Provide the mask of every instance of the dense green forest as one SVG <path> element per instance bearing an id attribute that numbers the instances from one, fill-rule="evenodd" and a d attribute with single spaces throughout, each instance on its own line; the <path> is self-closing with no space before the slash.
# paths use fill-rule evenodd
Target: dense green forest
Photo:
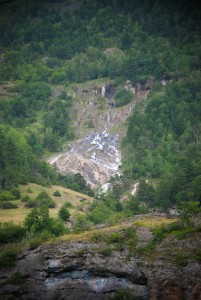
<path id="1" fill-rule="evenodd" d="M 0 86 L 6 86 L 8 96 L 1 94 L 0 103 L 0 181 L 1 189 L 10 189 L 15 186 L 29 182 L 35 182 L 44 184 L 59 183 L 87 193 L 92 193 L 81 176 L 61 176 L 41 159 L 48 152 L 60 151 L 64 143 L 75 138 L 69 119 L 73 98 L 62 91 L 54 97 L 52 93 L 53 87 L 60 85 L 66 86 L 104 77 L 112 78 L 118 83 L 130 80 L 133 85 L 139 83 L 143 86 L 149 78 L 155 82 L 147 99 L 138 103 L 133 115 L 128 121 L 128 130 L 123 142 L 125 157 L 123 163 L 124 179 L 141 179 L 137 201 L 145 201 L 147 205 L 165 208 L 180 201 L 201 201 L 201 152 L 200 146 L 201 124 L 201 89 L 200 70 L 201 62 L 200 7 L 197 1 L 170 1 L 108 0 L 96 1 L 91 0 L 79 1 L 35 1 L 15 0 L 0 4 Z M 115 194 L 115 187 L 109 205 L 104 199 L 94 208 L 95 212 L 89 216 L 90 220 L 99 222 L 99 216 L 109 211 L 121 211 L 120 203 L 115 200 L 121 193 L 120 188 Z M 155 185 L 145 183 L 145 179 L 155 179 Z M 163 78 L 170 83 L 164 86 L 159 83 Z M 139 209 L 138 203 L 131 201 L 130 205 Z M 107 54 L 108 48 L 112 53 Z"/>

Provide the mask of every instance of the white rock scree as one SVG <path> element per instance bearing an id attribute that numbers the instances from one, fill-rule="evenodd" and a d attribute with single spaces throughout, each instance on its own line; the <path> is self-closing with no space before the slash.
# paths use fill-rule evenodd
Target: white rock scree
<path id="1" fill-rule="evenodd" d="M 94 186 L 101 184 L 105 184 L 109 180 L 110 176 L 117 174 L 121 174 L 119 169 L 121 164 L 121 160 L 120 143 L 118 135 L 114 135 L 107 132 L 107 130 L 100 132 L 93 132 L 84 138 L 76 141 L 69 145 L 67 149 L 62 153 L 49 159 L 48 162 L 55 165 L 60 171 L 64 173 L 71 172 L 75 173 L 80 172 L 85 178 L 88 182 Z"/>

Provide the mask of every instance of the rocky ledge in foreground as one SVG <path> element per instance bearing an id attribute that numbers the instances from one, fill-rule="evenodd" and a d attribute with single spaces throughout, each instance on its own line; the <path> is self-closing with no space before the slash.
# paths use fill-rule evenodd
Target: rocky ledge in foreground
<path id="1" fill-rule="evenodd" d="M 34 250 L 28 251 L 19 257 L 16 265 L 11 271 L 3 270 L 0 272 L 1 286 L 0 295 L 1 299 L 17 299 L 32 300 L 59 299 L 76 300 L 81 299 L 92 300 L 97 299 L 102 300 L 111 299 L 115 291 L 121 289 L 134 290 L 136 299 L 167 300 L 201 300 L 201 265 L 199 261 L 193 258 L 194 249 L 200 249 L 201 233 L 196 233 L 193 237 L 189 236 L 183 240 L 179 240 L 174 237 L 168 237 L 155 248 L 149 251 L 149 255 L 143 256 L 132 252 L 130 248 L 123 244 L 114 243 L 112 247 L 100 242 L 100 236 L 96 235 L 97 242 L 83 241 L 65 241 L 55 244 L 41 246 Z M 137 227 L 138 245 L 148 245 L 153 238 L 152 234 L 146 227 Z M 20 285 L 11 281 L 17 275 L 23 279 Z M 118 234 L 112 234 L 113 240 L 118 240 Z M 181 259 L 182 255 L 187 255 L 185 262 Z"/>

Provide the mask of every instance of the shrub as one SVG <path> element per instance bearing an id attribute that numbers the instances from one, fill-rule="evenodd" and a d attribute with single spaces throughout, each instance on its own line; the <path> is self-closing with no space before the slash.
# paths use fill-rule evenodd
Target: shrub
<path id="1" fill-rule="evenodd" d="M 29 198 L 26 204 L 25 203 L 25 207 L 29 208 L 33 208 L 37 206 L 37 204 L 36 200 L 34 200 Z"/>
<path id="2" fill-rule="evenodd" d="M 51 224 L 49 230 L 51 233 L 58 237 L 59 236 L 65 234 L 67 234 L 69 232 L 64 223 L 63 220 L 59 219 L 55 219 L 51 218 Z"/>
<path id="3" fill-rule="evenodd" d="M 10 245 L 3 250 L 0 255 L 0 267 L 12 267 L 14 266 L 17 259 L 17 257 L 20 251 L 19 247 L 16 247 L 16 245 Z"/>
<path id="4" fill-rule="evenodd" d="M 97 231 L 98 232 L 94 232 L 91 236 L 90 240 L 93 242 L 101 242 L 105 241 L 105 236 L 99 232 Z"/>
<path id="5" fill-rule="evenodd" d="M 29 243 L 29 245 L 30 249 L 34 249 L 38 247 L 45 242 L 46 242 L 54 237 L 49 231 L 45 230 L 35 236 Z"/>
<path id="6" fill-rule="evenodd" d="M 11 277 L 6 280 L 3 284 L 4 285 L 11 284 L 16 285 L 25 283 L 26 279 L 26 276 L 25 276 L 19 272 L 17 272 L 13 274 L 12 273 Z"/>
<path id="7" fill-rule="evenodd" d="M 14 209 L 19 207 L 17 205 L 10 202 L 2 202 L 4 203 L 0 203 L 0 208 L 5 209 Z"/>
<path id="8" fill-rule="evenodd" d="M 132 289 L 127 288 L 123 288 L 118 290 L 114 293 L 114 295 L 108 298 L 111 300 L 138 300 L 142 299 L 142 298 L 135 295 L 135 291 Z"/>
<path id="9" fill-rule="evenodd" d="M 79 233 L 81 232 L 90 230 L 92 228 L 92 224 L 91 222 L 87 220 L 86 216 L 81 214 L 77 214 L 73 223 L 73 224 L 72 228 L 74 233 Z"/>
<path id="10" fill-rule="evenodd" d="M 48 231 L 48 232 L 57 236 L 67 233 L 67 229 L 66 229 L 65 225 L 61 219 L 58 219 L 50 218 L 49 213 L 48 207 L 46 206 L 42 206 L 44 207 L 34 208 L 32 209 L 25 219 L 24 224 L 27 231 L 36 234 L 44 231 Z"/>
<path id="11" fill-rule="evenodd" d="M 16 200 L 19 199 L 20 199 L 21 195 L 19 190 L 16 188 L 12 188 L 10 191 Z"/>
<path id="12" fill-rule="evenodd" d="M 99 248 L 97 251 L 97 252 L 105 257 L 106 256 L 110 256 L 112 252 L 112 249 L 107 247 L 108 248 Z"/>
<path id="13" fill-rule="evenodd" d="M 26 231 L 25 228 L 20 225 L 17 225 L 11 222 L 7 222 L 5 223 L 1 223 L 0 226 L 0 244 L 1 244 L 18 241 L 22 239 L 25 235 Z"/>
<path id="14" fill-rule="evenodd" d="M 0 191 L 0 201 L 4 203 L 10 201 L 14 200 L 15 198 L 11 192 L 9 191 Z"/>
<path id="15" fill-rule="evenodd" d="M 58 213 L 59 217 L 64 221 L 66 222 L 69 221 L 70 215 L 69 211 L 68 210 L 65 206 L 64 204 L 60 209 Z"/>
<path id="16" fill-rule="evenodd" d="M 117 232 L 114 232 L 110 234 L 109 238 L 109 242 L 112 243 L 117 243 L 122 241 L 122 237 L 123 238 L 121 233 Z"/>
<path id="17" fill-rule="evenodd" d="M 51 198 L 47 193 L 45 190 L 41 192 L 36 198 L 37 206 L 41 207 L 42 206 L 46 205 L 49 208 L 54 208 L 56 205 L 55 201 L 51 199 Z"/>
<path id="18" fill-rule="evenodd" d="M 130 103 L 133 97 L 133 93 L 132 92 L 128 90 L 123 88 L 116 92 L 114 97 L 116 101 L 116 106 L 119 107 L 120 107 L 129 103 Z"/>
<path id="19" fill-rule="evenodd" d="M 187 265 L 187 257 L 185 253 L 182 251 L 180 250 L 175 253 L 174 254 L 174 260 L 177 265 L 181 267 L 183 267 Z"/>
<path id="20" fill-rule="evenodd" d="M 146 254 L 145 255 L 150 253 L 154 253 L 153 252 L 156 247 L 156 243 L 154 241 L 150 241 L 148 244 L 142 247 L 137 248 L 137 253 L 140 255 L 142 255 Z"/>
<path id="21" fill-rule="evenodd" d="M 201 262 L 201 249 L 196 249 L 195 255 L 194 258 L 199 261 Z"/>
<path id="22" fill-rule="evenodd" d="M 62 205 L 65 206 L 67 208 L 73 208 L 73 207 L 72 203 L 71 203 L 67 201 Z"/>
<path id="23" fill-rule="evenodd" d="M 25 196 L 21 199 L 21 202 L 25 202 L 26 203 L 30 201 L 30 197 L 27 195 Z"/>
<path id="24" fill-rule="evenodd" d="M 58 190 L 54 192 L 53 195 L 57 197 L 61 197 L 61 194 Z"/>

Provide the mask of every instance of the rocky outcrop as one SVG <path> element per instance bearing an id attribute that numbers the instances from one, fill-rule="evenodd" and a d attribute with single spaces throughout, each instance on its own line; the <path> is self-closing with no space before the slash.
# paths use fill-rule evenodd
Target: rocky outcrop
<path id="1" fill-rule="evenodd" d="M 108 295 L 113 294 L 115 290 L 122 288 L 130 288 L 135 289 L 136 295 L 143 296 L 145 300 L 148 294 L 147 279 L 134 259 L 130 260 L 129 263 L 125 263 L 125 258 L 120 252 L 114 252 L 112 256 L 106 258 L 102 255 L 95 252 L 97 244 L 81 243 L 75 243 L 63 244 L 45 247 L 41 247 L 34 251 L 28 252 L 18 263 L 12 274 L 19 274 L 26 279 L 25 283 L 20 285 L 6 285 L 1 289 L 0 294 L 4 299 L 8 299 L 12 295 L 16 296 L 20 299 L 69 299 L 67 300 L 84 299 L 90 300 L 97 299 L 108 299 Z M 12 275 L 1 273 L 1 279 Z"/>
<path id="2" fill-rule="evenodd" d="M 35 250 L 29 251 L 20 256 L 17 262 L 16 267 L 11 270 L 1 270 L 0 275 L 1 284 L 0 295 L 1 299 L 42 299 L 65 299 L 69 300 L 82 299 L 90 300 L 95 299 L 104 300 L 109 299 L 114 292 L 120 289 L 131 289 L 135 291 L 135 295 L 141 299 L 162 300 L 201 300 L 201 263 L 193 258 L 194 249 L 200 249 L 201 234 L 197 233 L 193 238 L 190 236 L 184 240 L 176 240 L 172 238 L 165 239 L 162 243 L 147 256 L 131 255 L 126 247 L 122 247 L 121 250 L 113 249 L 111 253 L 107 254 L 100 251 L 103 246 L 102 242 L 94 243 L 87 241 L 62 242 L 50 245 L 42 246 Z M 147 244 L 153 237 L 150 231 L 146 228 L 137 228 L 137 233 L 140 243 Z M 175 254 L 183 248 L 184 253 L 189 250 L 188 258 L 184 265 L 179 264 L 174 260 Z M 24 281 L 19 284 L 12 284 L 11 278 L 16 274 L 22 277 Z"/>

